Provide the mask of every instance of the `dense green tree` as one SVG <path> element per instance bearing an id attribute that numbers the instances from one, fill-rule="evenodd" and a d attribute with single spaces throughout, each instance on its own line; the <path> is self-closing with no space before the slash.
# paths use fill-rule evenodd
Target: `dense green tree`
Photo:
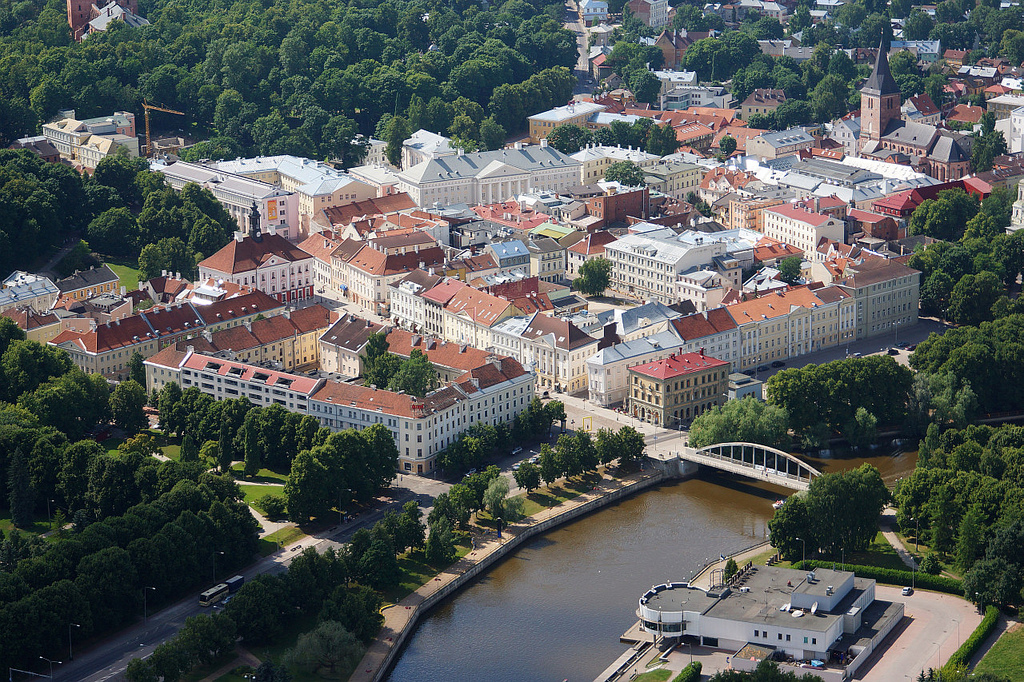
<path id="1" fill-rule="evenodd" d="M 413 349 L 408 359 L 402 362 L 398 370 L 390 379 L 387 385 L 388 390 L 396 392 L 402 391 L 421 398 L 439 386 L 438 374 L 423 352 L 418 349 Z"/>
<path id="2" fill-rule="evenodd" d="M 31 525 L 35 509 L 36 491 L 32 486 L 28 460 L 20 448 L 15 450 L 8 465 L 7 480 L 8 493 L 7 498 L 12 521 L 16 527 L 27 527 Z"/>
<path id="3" fill-rule="evenodd" d="M 550 146 L 565 154 L 575 154 L 593 141 L 593 135 L 589 129 L 573 124 L 563 124 L 553 128 L 546 138 Z"/>
<path id="4" fill-rule="evenodd" d="M 644 174 L 641 168 L 631 161 L 622 161 L 611 164 L 605 171 L 605 180 L 611 182 L 618 182 L 627 187 L 642 187 L 644 184 Z"/>
<path id="5" fill-rule="evenodd" d="M 868 411 L 863 407 L 858 407 L 855 413 L 843 429 L 843 433 L 852 445 L 859 448 L 865 448 L 873 444 L 877 436 L 877 419 Z"/>
<path id="6" fill-rule="evenodd" d="M 261 574 L 247 581 L 235 594 L 231 602 L 223 610 L 236 624 L 238 633 L 246 643 L 257 644 L 276 641 L 285 626 L 285 614 L 288 607 L 288 588 L 282 578 L 265 574 Z"/>
<path id="7" fill-rule="evenodd" d="M 283 659 L 286 665 L 296 668 L 308 674 L 334 676 L 340 671 L 352 670 L 359 662 L 366 648 L 340 623 L 333 621 L 323 621 L 311 632 L 301 634 L 295 646 L 286 652 Z"/>
<path id="8" fill-rule="evenodd" d="M 812 522 L 806 499 L 801 496 L 792 496 L 787 499 L 782 507 L 776 511 L 768 523 L 771 544 L 785 560 L 794 561 L 804 558 L 807 554 L 808 548 L 812 556 L 817 548 L 817 542 L 812 533 Z"/>
<path id="9" fill-rule="evenodd" d="M 431 523 L 430 530 L 426 543 L 425 552 L 427 561 L 436 567 L 447 567 L 456 557 L 456 548 L 451 524 L 448 518 L 441 515 L 436 521 Z"/>
<path id="10" fill-rule="evenodd" d="M 577 278 L 574 281 L 574 286 L 577 290 L 586 295 L 601 295 L 610 286 L 611 262 L 603 257 L 597 257 L 586 261 L 580 266 Z"/>
<path id="11" fill-rule="evenodd" d="M 148 421 L 143 409 L 146 405 L 148 400 L 144 387 L 130 379 L 119 384 L 110 396 L 110 406 L 112 417 L 117 425 L 130 435 L 134 434 L 146 427 Z"/>
<path id="12" fill-rule="evenodd" d="M 514 476 L 517 486 L 525 490 L 529 494 L 540 486 L 540 470 L 538 466 L 531 462 L 527 461 L 522 463 L 518 469 L 514 472 Z"/>
<path id="13" fill-rule="evenodd" d="M 780 279 L 788 284 L 792 285 L 797 283 L 801 276 L 803 258 L 799 256 L 792 256 L 782 260 L 779 264 L 779 273 Z"/>
<path id="14" fill-rule="evenodd" d="M 770 404 L 749 397 L 738 400 L 729 400 L 722 407 L 716 406 L 694 418 L 690 431 L 689 439 L 691 446 L 698 448 L 722 442 L 752 442 L 777 447 L 785 447 L 788 443 L 789 416 L 786 408 Z"/>
<path id="15" fill-rule="evenodd" d="M 87 229 L 89 243 L 102 253 L 117 257 L 123 257 L 132 254 L 140 237 L 138 225 L 135 217 L 125 207 L 115 207 L 107 210 L 92 220 Z"/>

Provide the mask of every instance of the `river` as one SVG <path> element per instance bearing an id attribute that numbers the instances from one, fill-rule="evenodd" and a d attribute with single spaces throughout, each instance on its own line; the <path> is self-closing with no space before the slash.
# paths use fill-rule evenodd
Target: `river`
<path id="1" fill-rule="evenodd" d="M 740 550 L 765 540 L 773 502 L 786 492 L 757 481 L 702 473 L 700 478 L 668 483 L 637 495 L 532 540 L 471 585 L 424 617 L 388 678 L 393 682 L 450 682 L 460 680 L 590 682 L 625 650 L 618 637 L 634 624 L 638 597 L 653 584 L 688 578 L 710 558 Z M 877 466 L 888 484 L 909 473 L 916 464 L 916 453 L 886 453 L 867 458 L 808 458 L 809 464 L 826 471 L 852 468 L 866 461 Z"/>

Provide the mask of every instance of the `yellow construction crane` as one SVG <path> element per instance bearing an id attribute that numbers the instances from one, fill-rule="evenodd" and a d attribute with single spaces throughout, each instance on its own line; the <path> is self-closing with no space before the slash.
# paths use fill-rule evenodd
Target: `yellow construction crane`
<path id="1" fill-rule="evenodd" d="M 146 136 L 146 157 L 152 157 L 150 120 L 150 111 L 153 110 L 179 115 L 185 115 L 184 112 L 154 105 L 144 101 L 142 105 L 144 109 Z"/>

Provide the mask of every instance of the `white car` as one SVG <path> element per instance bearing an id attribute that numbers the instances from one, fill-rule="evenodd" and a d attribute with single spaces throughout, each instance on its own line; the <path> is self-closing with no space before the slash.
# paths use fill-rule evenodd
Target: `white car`
<path id="1" fill-rule="evenodd" d="M 908 596 L 912 595 L 914 591 L 913 587 L 912 587 L 907 586 L 902 588 L 902 596 Z"/>

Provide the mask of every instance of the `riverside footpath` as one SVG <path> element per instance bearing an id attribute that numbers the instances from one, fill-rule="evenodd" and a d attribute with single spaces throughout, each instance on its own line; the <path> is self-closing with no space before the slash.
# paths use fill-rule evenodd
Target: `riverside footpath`
<path id="1" fill-rule="evenodd" d="M 384 680 L 407 637 L 411 635 L 420 617 L 443 600 L 456 592 L 528 540 L 551 529 L 669 479 L 669 475 L 647 466 L 645 470 L 619 479 L 603 474 L 592 490 L 540 512 L 506 528 L 501 539 L 490 535 L 483 543 L 478 540 L 474 550 L 455 562 L 441 573 L 396 604 L 383 610 L 384 625 L 350 678 L 350 682 L 378 682 Z"/>

